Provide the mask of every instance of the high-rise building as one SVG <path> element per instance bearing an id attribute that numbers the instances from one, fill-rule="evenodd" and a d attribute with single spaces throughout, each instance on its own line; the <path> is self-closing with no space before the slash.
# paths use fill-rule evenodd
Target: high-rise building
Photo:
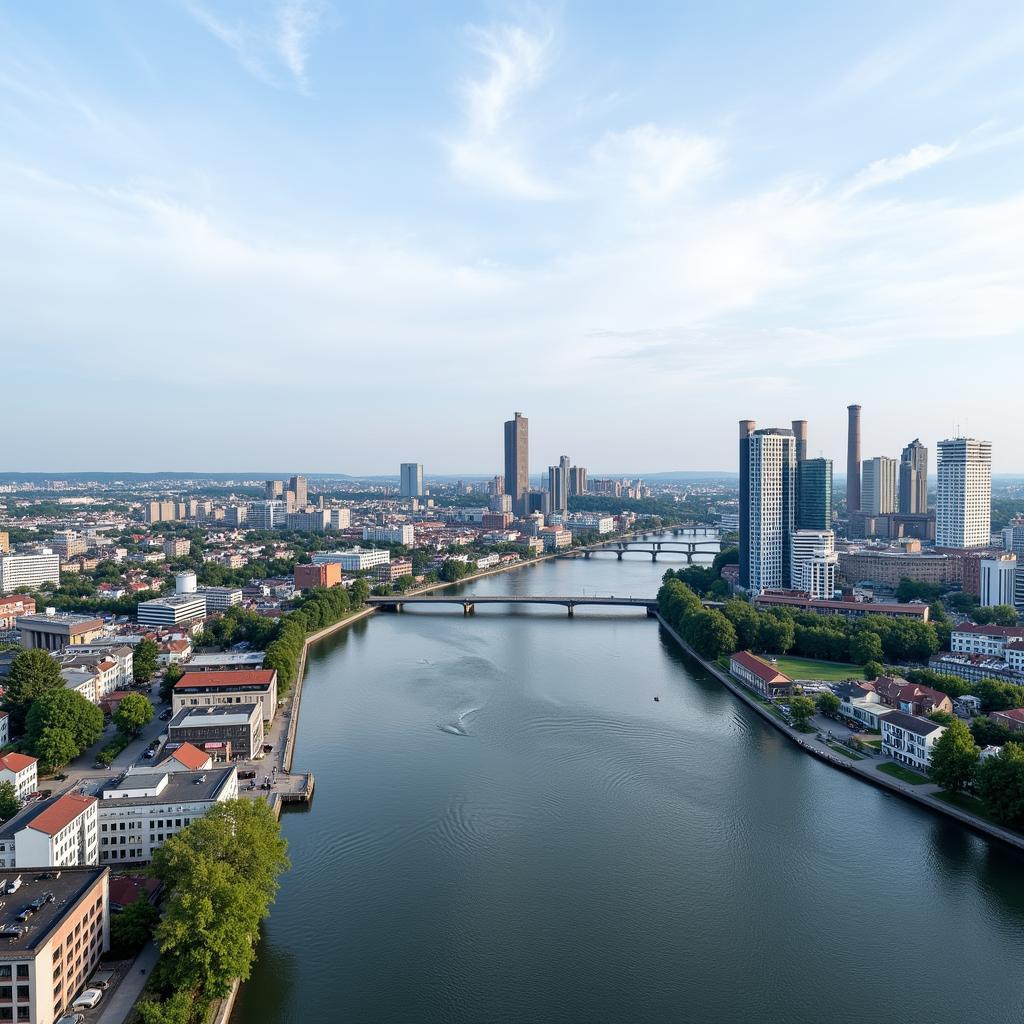
<path id="1" fill-rule="evenodd" d="M 796 445 L 796 459 L 798 463 L 807 459 L 808 443 L 808 425 L 806 420 L 792 420 L 792 428 Z"/>
<path id="2" fill-rule="evenodd" d="M 848 442 L 846 486 L 847 490 L 847 512 L 855 512 L 861 509 L 861 468 L 860 405 L 849 405 L 848 410 Z"/>
<path id="3" fill-rule="evenodd" d="M 424 495 L 423 480 L 423 465 L 418 463 L 400 463 L 400 497 L 420 497 Z"/>
<path id="4" fill-rule="evenodd" d="M 824 458 L 803 459 L 797 462 L 797 504 L 796 525 L 799 530 L 830 530 L 832 525 L 832 501 L 833 475 L 832 460 Z"/>
<path id="5" fill-rule="evenodd" d="M 938 469 L 936 523 L 936 546 L 952 548 L 988 547 L 991 537 L 991 443 L 970 438 L 956 438 L 938 441 Z"/>
<path id="6" fill-rule="evenodd" d="M 569 496 L 578 496 L 586 494 L 588 487 L 587 471 L 586 467 L 578 466 L 571 466 L 569 472 Z"/>
<path id="7" fill-rule="evenodd" d="M 928 449 L 922 445 L 919 439 L 915 439 L 903 449 L 899 469 L 899 492 L 898 511 L 902 514 L 923 514 L 927 512 L 928 462 Z"/>
<path id="8" fill-rule="evenodd" d="M 897 512 L 898 490 L 898 465 L 895 459 L 887 457 L 875 457 L 862 463 L 862 482 L 860 498 L 860 508 L 866 515 L 873 516 L 885 515 Z"/>
<path id="9" fill-rule="evenodd" d="M 1015 586 L 1017 567 L 1017 556 L 1011 552 L 982 559 L 980 565 L 980 604 L 984 606 L 1007 605 L 1013 606 L 1015 602 Z"/>
<path id="10" fill-rule="evenodd" d="M 289 483 L 289 489 L 294 495 L 294 507 L 299 510 L 304 509 L 308 503 L 308 490 L 306 476 L 297 475 L 291 477 Z"/>
<path id="11" fill-rule="evenodd" d="M 283 480 L 267 480 L 265 483 L 265 493 L 267 498 L 271 500 L 283 498 L 285 489 Z"/>
<path id="12" fill-rule="evenodd" d="M 9 533 L 6 531 L 0 531 L 0 554 L 6 553 L 10 553 L 10 546 Z"/>
<path id="13" fill-rule="evenodd" d="M 562 455 L 558 465 L 549 467 L 548 474 L 548 489 L 550 496 L 550 512 L 568 512 L 569 482 L 571 460 L 568 456 Z"/>
<path id="14" fill-rule="evenodd" d="M 803 585 L 805 574 L 805 565 L 811 558 L 828 556 L 834 554 L 834 533 L 830 530 L 806 529 L 797 529 L 791 534 L 790 555 L 790 574 L 791 586 L 795 589 L 806 589 Z M 832 597 L 830 592 L 828 595 L 813 595 Z"/>
<path id="15" fill-rule="evenodd" d="M 741 567 L 745 558 L 748 571 L 748 589 L 753 594 L 790 585 L 791 577 L 790 552 L 791 538 L 795 525 L 796 441 L 792 430 L 776 428 L 753 430 L 743 437 L 743 428 L 753 421 L 741 421 L 741 449 L 747 456 L 745 504 L 744 499 L 744 473 L 741 465 Z"/>
<path id="16" fill-rule="evenodd" d="M 513 502 L 513 512 L 521 517 L 529 512 L 526 496 L 529 490 L 528 419 L 517 411 L 512 419 L 504 423 L 504 493 L 511 495 Z"/>
<path id="17" fill-rule="evenodd" d="M 58 555 L 49 551 L 35 554 L 8 554 L 0 555 L 0 593 L 7 593 L 26 589 L 35 590 L 47 583 L 60 584 L 60 559 Z"/>
<path id="18" fill-rule="evenodd" d="M 740 420 L 739 425 L 739 561 L 738 581 L 741 587 L 748 588 L 750 580 L 749 551 L 749 457 L 750 439 L 756 427 L 756 420 Z M 601 485 L 601 481 L 595 481 L 595 486 Z"/>
<path id="19" fill-rule="evenodd" d="M 283 525 L 286 512 L 286 503 L 279 500 L 266 500 L 264 501 L 255 501 L 249 504 L 246 522 L 250 530 L 269 531 Z"/>
<path id="20" fill-rule="evenodd" d="M 496 475 L 488 484 L 488 489 L 491 496 L 505 495 L 504 477 L 500 475 Z"/>

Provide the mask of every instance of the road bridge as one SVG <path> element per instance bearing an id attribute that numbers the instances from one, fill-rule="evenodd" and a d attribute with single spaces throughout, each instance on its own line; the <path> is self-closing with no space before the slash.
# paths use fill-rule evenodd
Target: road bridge
<path id="1" fill-rule="evenodd" d="M 599 606 L 631 608 L 644 608 L 652 618 L 657 610 L 657 598 L 577 595 L 569 596 L 488 595 L 447 595 L 426 594 L 414 595 L 371 596 L 367 600 L 368 605 L 400 613 L 405 605 L 462 605 L 464 615 L 474 614 L 477 605 L 495 604 L 514 605 L 553 605 L 567 607 L 569 617 L 573 617 L 575 608 L 579 606 Z"/>
<path id="2" fill-rule="evenodd" d="M 692 564 L 696 554 L 718 554 L 721 549 L 721 541 L 716 539 L 689 541 L 682 540 L 662 541 L 613 541 L 603 544 L 593 545 L 582 549 L 583 558 L 588 558 L 600 552 L 614 552 L 620 561 L 626 552 L 642 552 L 651 554 L 652 562 L 657 562 L 659 554 L 683 555 L 688 564 Z"/>

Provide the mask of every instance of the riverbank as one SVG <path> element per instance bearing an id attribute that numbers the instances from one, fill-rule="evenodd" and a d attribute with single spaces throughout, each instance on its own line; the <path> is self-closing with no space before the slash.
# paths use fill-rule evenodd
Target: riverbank
<path id="1" fill-rule="evenodd" d="M 736 696 L 804 751 L 838 769 L 888 791 L 893 792 L 934 812 L 953 819 L 975 831 L 1024 852 L 1024 837 L 943 801 L 936 796 L 916 791 L 914 786 L 879 771 L 875 760 L 867 756 L 862 763 L 837 755 L 829 746 L 810 735 L 799 732 L 776 716 L 750 692 L 716 665 L 703 659 L 659 613 L 657 619 L 661 625 L 683 650 Z"/>

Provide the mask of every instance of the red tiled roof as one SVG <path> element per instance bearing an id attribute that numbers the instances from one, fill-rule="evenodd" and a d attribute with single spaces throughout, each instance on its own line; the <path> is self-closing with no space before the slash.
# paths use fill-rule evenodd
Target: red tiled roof
<path id="1" fill-rule="evenodd" d="M 752 672 L 766 682 L 791 682 L 790 678 L 750 652 L 742 651 L 732 655 L 730 659 Z"/>
<path id="2" fill-rule="evenodd" d="M 55 800 L 52 805 L 34 818 L 28 827 L 52 835 L 58 833 L 92 805 L 98 802 L 96 798 L 73 793 L 67 793 Z"/>
<path id="3" fill-rule="evenodd" d="M 231 670 L 207 672 L 187 672 L 175 685 L 175 690 L 180 689 L 200 687 L 230 687 L 244 685 L 262 684 L 268 686 L 272 683 L 276 675 L 276 671 L 271 669 L 261 670 Z"/>
<path id="4" fill-rule="evenodd" d="M 173 758 L 192 770 L 200 770 L 210 759 L 209 755 L 190 743 L 185 742 L 173 750 L 168 759 Z"/>
<path id="5" fill-rule="evenodd" d="M 109 900 L 111 905 L 125 907 L 129 906 L 143 896 L 150 900 L 159 889 L 161 884 L 157 879 L 139 876 L 112 876 L 109 881 Z"/>
<path id="6" fill-rule="evenodd" d="M 1024 708 L 1017 708 L 1004 711 L 991 712 L 993 716 L 1001 717 L 1005 717 L 1018 722 L 1024 722 Z"/>
<path id="7" fill-rule="evenodd" d="M 979 625 L 971 623 L 965 623 L 954 627 L 951 632 L 991 636 L 1012 637 L 1016 639 L 1024 639 L 1024 627 L 1003 626 L 995 625 Z"/>
<path id="8" fill-rule="evenodd" d="M 0 766 L 9 770 L 17 774 L 29 767 L 37 762 L 36 758 L 15 752 L 0 756 Z"/>

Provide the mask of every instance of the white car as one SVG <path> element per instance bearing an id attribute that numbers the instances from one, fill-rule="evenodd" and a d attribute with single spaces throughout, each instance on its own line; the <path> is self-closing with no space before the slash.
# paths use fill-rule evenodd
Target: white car
<path id="1" fill-rule="evenodd" d="M 91 988 L 86 990 L 72 1002 L 72 1010 L 90 1009 L 93 1008 L 99 1003 L 103 996 L 103 991 L 97 988 Z"/>

